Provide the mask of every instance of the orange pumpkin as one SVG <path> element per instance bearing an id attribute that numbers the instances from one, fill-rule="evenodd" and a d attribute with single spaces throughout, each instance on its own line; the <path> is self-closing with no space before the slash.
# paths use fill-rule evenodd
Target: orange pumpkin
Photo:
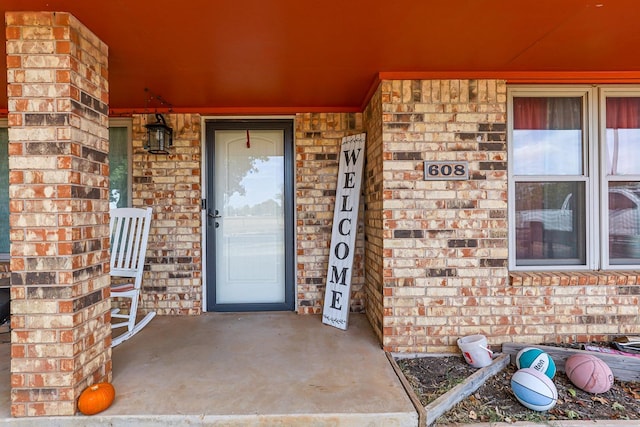
<path id="1" fill-rule="evenodd" d="M 102 383 L 97 383 L 86 388 L 81 394 L 78 401 L 78 408 L 80 412 L 86 415 L 91 415 L 96 414 L 108 408 L 112 403 L 115 397 L 115 390 L 111 383 L 104 382 Z"/>

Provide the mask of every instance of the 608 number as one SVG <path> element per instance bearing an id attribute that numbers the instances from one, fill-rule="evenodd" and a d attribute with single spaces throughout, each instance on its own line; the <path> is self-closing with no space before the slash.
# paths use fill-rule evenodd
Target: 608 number
<path id="1" fill-rule="evenodd" d="M 425 176 L 425 180 L 430 179 L 452 179 L 459 180 L 468 178 L 468 162 L 425 162 L 424 166 Z"/>

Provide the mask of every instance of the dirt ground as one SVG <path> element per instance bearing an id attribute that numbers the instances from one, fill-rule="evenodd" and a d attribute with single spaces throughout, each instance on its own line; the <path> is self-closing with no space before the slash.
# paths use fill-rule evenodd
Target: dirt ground
<path id="1" fill-rule="evenodd" d="M 511 377 L 516 370 L 516 366 L 511 365 L 491 378 L 474 393 L 437 419 L 435 426 L 442 426 L 455 423 L 536 421 L 541 422 L 552 420 L 631 420 L 640 419 L 640 383 L 615 381 L 614 385 L 608 392 L 596 395 L 585 392 L 574 386 L 563 372 L 558 372 L 553 380 L 558 392 L 558 401 L 555 407 L 545 412 L 539 412 L 528 409 L 519 403 L 513 394 L 510 384 Z M 461 355 L 449 357 L 429 357 L 398 360 L 397 363 L 425 406 L 436 398 L 464 380 L 477 370 L 466 363 Z"/>

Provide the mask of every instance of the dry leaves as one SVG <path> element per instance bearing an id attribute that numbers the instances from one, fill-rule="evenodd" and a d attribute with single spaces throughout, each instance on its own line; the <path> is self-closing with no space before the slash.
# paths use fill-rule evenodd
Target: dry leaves
<path id="1" fill-rule="evenodd" d="M 606 393 L 594 395 L 576 388 L 563 373 L 559 372 L 553 380 L 558 390 L 559 399 L 555 407 L 545 412 L 532 411 L 519 403 L 511 390 L 510 379 L 516 369 L 513 365 L 508 367 L 491 378 L 473 394 L 455 406 L 436 421 L 436 425 L 482 422 L 514 422 L 519 421 L 544 422 L 553 420 L 640 419 L 640 383 L 615 382 L 613 387 Z M 424 405 L 433 400 L 477 370 L 472 368 L 460 357 L 428 357 L 424 358 L 403 360 L 398 363 Z"/>

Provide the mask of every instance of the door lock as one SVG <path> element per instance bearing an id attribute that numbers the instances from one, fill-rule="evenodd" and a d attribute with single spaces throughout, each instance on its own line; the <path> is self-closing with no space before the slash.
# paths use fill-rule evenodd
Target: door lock
<path id="1" fill-rule="evenodd" d="M 212 219 L 215 220 L 221 218 L 221 215 L 219 215 L 219 210 L 215 209 L 214 212 L 208 211 L 207 215 L 210 220 L 210 224 Z M 220 226 L 219 222 L 217 220 L 214 224 L 215 228 L 219 228 Z"/>

